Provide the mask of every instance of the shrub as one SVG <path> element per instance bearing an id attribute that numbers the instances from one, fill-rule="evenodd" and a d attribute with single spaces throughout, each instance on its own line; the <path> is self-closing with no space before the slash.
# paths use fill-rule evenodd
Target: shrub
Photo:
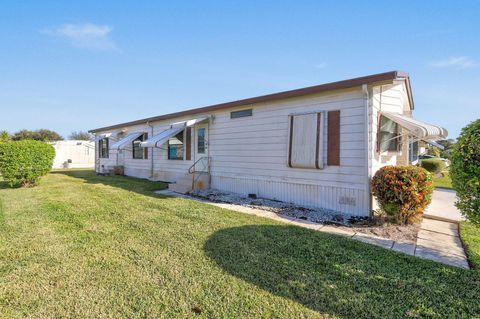
<path id="1" fill-rule="evenodd" d="M 50 145 L 43 142 L 28 140 L 15 141 L 0 143 L 0 173 L 5 181 L 12 187 L 17 186 L 24 186 L 24 187 L 36 185 L 41 177 L 50 171 L 55 154 L 54 148 Z"/>
<path id="2" fill-rule="evenodd" d="M 420 167 L 412 166 L 385 166 L 378 170 L 372 180 L 372 193 L 376 198 L 381 208 L 389 217 L 394 219 L 397 223 L 404 224 L 410 224 L 416 222 L 430 202 L 433 189 L 432 174 Z"/>
<path id="3" fill-rule="evenodd" d="M 465 217 L 469 219 L 472 223 L 480 224 L 480 118 L 463 128 L 455 146 L 452 151 L 451 160 L 450 175 L 452 179 L 453 188 L 457 191 L 457 196 L 458 200 L 456 205 L 461 211 Z"/>
<path id="4" fill-rule="evenodd" d="M 420 166 L 424 168 L 428 171 L 434 173 L 438 173 L 442 172 L 445 168 L 445 163 L 443 160 L 437 159 L 425 159 L 420 161 Z"/>

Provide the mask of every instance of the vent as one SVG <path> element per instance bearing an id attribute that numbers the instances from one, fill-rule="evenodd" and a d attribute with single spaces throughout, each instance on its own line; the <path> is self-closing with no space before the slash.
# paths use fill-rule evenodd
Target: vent
<path id="1" fill-rule="evenodd" d="M 231 115 L 231 119 L 239 118 L 243 117 L 247 117 L 252 116 L 252 109 L 248 109 L 244 110 L 234 111 L 230 113 Z"/>

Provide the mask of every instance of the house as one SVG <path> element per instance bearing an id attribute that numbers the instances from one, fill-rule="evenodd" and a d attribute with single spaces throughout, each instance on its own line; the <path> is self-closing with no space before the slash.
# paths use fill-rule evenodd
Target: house
<path id="1" fill-rule="evenodd" d="M 49 143 L 55 148 L 55 156 L 52 167 L 55 168 L 93 168 L 95 164 L 95 144 L 93 141 L 75 140 L 68 140 L 64 141 L 57 141 Z"/>
<path id="2" fill-rule="evenodd" d="M 448 135 L 445 129 L 413 119 L 414 102 L 408 74 L 400 71 L 388 72 L 219 104 L 104 127 L 91 130 L 96 135 L 96 172 L 108 173 L 115 167 L 122 167 L 125 175 L 169 182 L 172 190 L 184 193 L 196 188 L 209 188 L 294 203 L 306 207 L 319 207 L 360 216 L 369 216 L 372 206 L 370 180 L 374 173 L 384 165 L 407 164 L 417 142 L 441 139 Z"/>

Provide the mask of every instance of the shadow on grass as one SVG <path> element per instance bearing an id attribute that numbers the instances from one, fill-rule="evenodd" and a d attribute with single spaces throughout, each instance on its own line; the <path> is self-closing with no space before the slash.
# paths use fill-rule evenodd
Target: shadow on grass
<path id="1" fill-rule="evenodd" d="M 135 192 L 148 196 L 157 197 L 161 197 L 161 195 L 157 195 L 152 191 L 164 189 L 168 186 L 163 182 L 155 182 L 144 179 L 142 179 L 124 176 L 106 176 L 96 175 L 93 170 L 83 169 L 73 169 L 69 170 L 59 170 L 51 171 L 50 174 L 58 174 L 80 179 L 89 184 L 98 184 L 116 187 Z"/>
<path id="2" fill-rule="evenodd" d="M 227 272 L 278 296 L 289 298 L 311 309 L 322 313 L 345 318 L 462 317 L 475 317 L 480 315 L 480 273 L 451 267 L 386 250 L 349 239 L 291 226 L 251 225 L 221 230 L 212 235 L 204 246 L 206 254 Z"/>

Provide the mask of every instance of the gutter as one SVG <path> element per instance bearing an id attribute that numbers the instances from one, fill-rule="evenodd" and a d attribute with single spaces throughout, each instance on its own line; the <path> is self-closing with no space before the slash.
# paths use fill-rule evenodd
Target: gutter
<path id="1" fill-rule="evenodd" d="M 370 96 L 367 83 L 361 86 L 363 93 L 364 98 L 365 116 L 365 124 L 366 122 L 365 131 L 365 149 L 366 161 L 367 167 L 365 173 L 366 173 L 365 180 L 365 203 L 367 203 L 367 209 L 370 217 L 372 213 L 372 207 L 370 186 L 370 182 L 372 175 L 372 159 L 370 149 L 370 135 L 371 123 L 370 118 L 371 120 L 370 111 Z"/>
<path id="2" fill-rule="evenodd" d="M 154 148 L 150 148 L 152 149 L 150 159 L 151 157 L 150 164 L 151 164 L 150 171 L 150 179 L 153 179 L 154 171 L 154 161 L 153 157 L 154 153 Z M 148 125 L 151 129 L 151 137 L 155 136 L 154 135 L 154 126 L 149 123 L 151 122 L 147 121 L 147 127 Z"/>

